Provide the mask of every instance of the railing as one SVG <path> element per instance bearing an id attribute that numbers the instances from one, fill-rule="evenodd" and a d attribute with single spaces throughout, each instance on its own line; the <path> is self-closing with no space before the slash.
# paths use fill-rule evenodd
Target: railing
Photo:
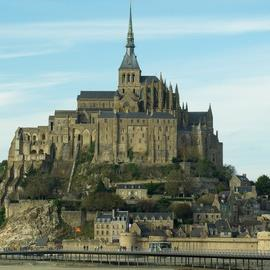
<path id="1" fill-rule="evenodd" d="M 161 252 L 139 251 L 89 251 L 67 250 L 47 250 L 43 251 L 0 251 L 0 260 L 23 260 L 46 261 L 66 261 L 90 263 L 98 263 L 120 265 L 142 265 L 146 266 L 151 265 L 162 266 L 183 266 L 222 269 L 226 269 L 269 270 L 270 268 L 270 252 L 222 251 L 224 252 L 202 251 L 198 252 L 186 251 L 169 251 Z"/>

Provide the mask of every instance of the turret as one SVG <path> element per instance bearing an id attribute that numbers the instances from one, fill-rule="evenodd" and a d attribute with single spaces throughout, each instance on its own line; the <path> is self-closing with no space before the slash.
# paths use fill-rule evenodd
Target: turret
<path id="1" fill-rule="evenodd" d="M 151 93 L 150 102 L 150 104 L 151 102 L 150 107 L 153 112 L 155 106 L 154 105 L 154 81 L 152 81 L 151 84 L 151 88 L 150 89 Z"/>
<path id="2" fill-rule="evenodd" d="M 178 86 L 176 83 L 175 92 L 175 109 L 178 110 L 180 109 L 180 100 L 178 88 Z"/>
<path id="3" fill-rule="evenodd" d="M 207 127 L 213 129 L 213 116 L 211 107 L 211 103 L 209 106 L 209 108 L 207 114 L 207 120 L 206 118 L 207 122 Z"/>
<path id="4" fill-rule="evenodd" d="M 160 76 L 158 90 L 158 110 L 161 111 L 163 110 L 163 100 L 164 96 L 163 91 L 163 86 L 164 88 L 163 83 L 162 75 L 160 72 Z"/>
<path id="5" fill-rule="evenodd" d="M 170 83 L 169 90 L 169 110 L 173 110 L 173 89 L 171 84 Z"/>

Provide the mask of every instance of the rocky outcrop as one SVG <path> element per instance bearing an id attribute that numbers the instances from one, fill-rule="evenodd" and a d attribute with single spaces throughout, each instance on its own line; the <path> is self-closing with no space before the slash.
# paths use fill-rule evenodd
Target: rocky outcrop
<path id="1" fill-rule="evenodd" d="M 54 206 L 52 202 L 44 201 L 36 205 L 29 203 L 29 207 L 24 207 L 24 209 L 11 216 L 7 219 L 7 223 L 5 225 L 0 231 L 0 249 L 7 248 L 17 249 L 21 247 L 28 247 L 36 244 L 37 240 L 42 238 L 46 238 L 50 241 L 54 240 L 57 236 L 61 223 L 56 206 Z"/>

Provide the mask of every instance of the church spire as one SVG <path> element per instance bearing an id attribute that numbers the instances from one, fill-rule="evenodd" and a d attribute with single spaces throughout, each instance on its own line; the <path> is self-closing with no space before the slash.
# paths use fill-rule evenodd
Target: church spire
<path id="1" fill-rule="evenodd" d="M 134 40 L 133 26 L 132 21 L 132 8 L 130 3 L 129 22 L 128 31 L 127 35 L 126 52 L 124 58 L 120 67 L 120 69 L 136 69 L 140 70 L 140 69 L 136 56 L 134 52 L 135 45 Z"/>
<path id="2" fill-rule="evenodd" d="M 127 50 L 127 54 L 130 55 L 133 53 L 134 53 L 135 44 L 134 43 L 134 36 L 132 22 L 132 11 L 131 2 L 130 4 L 130 9 L 129 20 L 129 24 L 127 38 L 127 42 L 126 46 Z"/>

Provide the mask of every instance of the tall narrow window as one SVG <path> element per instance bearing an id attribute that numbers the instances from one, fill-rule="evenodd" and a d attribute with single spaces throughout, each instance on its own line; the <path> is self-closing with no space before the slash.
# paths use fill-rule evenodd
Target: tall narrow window
<path id="1" fill-rule="evenodd" d="M 130 74 L 128 74 L 127 77 L 127 82 L 130 82 Z"/>
<path id="2" fill-rule="evenodd" d="M 125 83 L 125 78 L 126 80 L 125 75 L 126 74 L 123 74 L 122 77 L 122 83 Z"/>

